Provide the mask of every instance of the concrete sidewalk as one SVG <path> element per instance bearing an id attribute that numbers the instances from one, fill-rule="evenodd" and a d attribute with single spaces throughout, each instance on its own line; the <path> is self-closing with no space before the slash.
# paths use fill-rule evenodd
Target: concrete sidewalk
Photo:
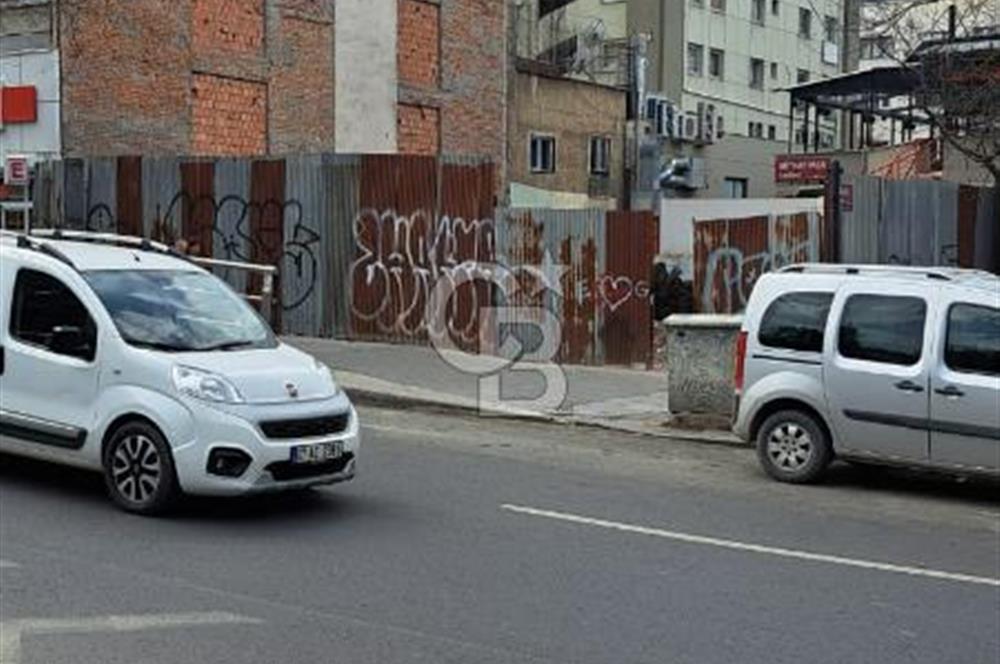
<path id="1" fill-rule="evenodd" d="M 566 400 L 548 407 L 511 405 L 512 401 L 530 400 L 540 396 L 545 383 L 542 374 L 534 371 L 500 370 L 501 400 L 480 399 L 480 376 L 460 370 L 453 365 L 470 358 L 450 356 L 448 362 L 434 349 L 429 347 L 297 337 L 286 337 L 285 341 L 313 355 L 333 368 L 342 387 L 359 400 L 402 405 L 457 409 L 487 416 L 515 417 L 600 427 L 639 434 L 688 439 L 721 444 L 740 444 L 729 432 L 708 430 L 701 431 L 673 426 L 667 408 L 667 378 L 664 372 L 603 367 L 563 366 L 567 388 Z"/>

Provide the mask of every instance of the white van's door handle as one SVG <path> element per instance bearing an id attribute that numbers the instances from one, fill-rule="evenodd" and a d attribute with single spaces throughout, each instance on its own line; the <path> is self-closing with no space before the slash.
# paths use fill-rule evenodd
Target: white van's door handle
<path id="1" fill-rule="evenodd" d="M 895 385 L 896 388 L 903 391 L 915 393 L 920 393 L 924 391 L 924 387 L 914 382 L 909 380 L 905 380 L 897 383 Z"/>
<path id="2" fill-rule="evenodd" d="M 935 393 L 946 397 L 955 398 L 963 397 L 965 393 L 961 390 L 954 386 L 950 385 L 943 388 L 935 389 Z"/>

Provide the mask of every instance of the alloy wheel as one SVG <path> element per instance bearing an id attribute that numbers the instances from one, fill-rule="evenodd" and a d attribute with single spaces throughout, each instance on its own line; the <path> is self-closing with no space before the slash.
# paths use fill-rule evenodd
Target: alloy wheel
<path id="1" fill-rule="evenodd" d="M 112 458 L 112 479 L 119 494 L 128 501 L 141 505 L 152 499 L 158 491 L 163 471 L 159 452 L 152 440 L 140 433 L 126 437 L 117 447 Z"/>

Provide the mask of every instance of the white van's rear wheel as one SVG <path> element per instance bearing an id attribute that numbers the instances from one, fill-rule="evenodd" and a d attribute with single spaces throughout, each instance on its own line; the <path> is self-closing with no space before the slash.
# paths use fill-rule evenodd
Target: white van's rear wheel
<path id="1" fill-rule="evenodd" d="M 757 452 L 761 465 L 770 476 L 780 481 L 794 483 L 807 483 L 815 481 L 825 470 L 833 457 L 829 438 L 822 427 L 811 415 L 799 410 L 783 410 L 769 416 L 760 428 L 757 440 Z"/>
<path id="2" fill-rule="evenodd" d="M 150 424 L 140 421 L 133 421 L 122 425 L 113 433 L 104 450 L 104 467 L 105 483 L 112 498 L 119 506 L 130 512 L 148 515 L 162 513 L 175 501 L 179 492 L 173 463 L 169 448 L 162 434 Z"/>

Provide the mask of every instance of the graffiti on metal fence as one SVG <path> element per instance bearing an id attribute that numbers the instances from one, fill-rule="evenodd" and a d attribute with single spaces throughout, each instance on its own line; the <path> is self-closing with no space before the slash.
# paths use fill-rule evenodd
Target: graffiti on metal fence
<path id="1" fill-rule="evenodd" d="M 353 224 L 356 258 L 350 267 L 351 311 L 358 320 L 370 323 L 379 334 L 415 337 L 428 333 L 435 335 L 447 333 L 460 342 L 473 343 L 478 337 L 478 311 L 489 304 L 489 293 L 473 283 L 489 280 L 488 265 L 494 258 L 494 222 L 488 219 L 468 221 L 458 217 L 443 216 L 436 219 L 427 212 L 419 211 L 407 216 L 388 210 L 365 209 L 359 212 Z M 456 285 L 455 295 L 451 302 L 441 304 L 452 307 L 446 316 L 434 316 L 434 322 L 428 323 L 425 316 L 434 288 L 442 278 Z"/>
<path id="2" fill-rule="evenodd" d="M 626 276 L 619 276 L 605 273 L 598 281 L 598 293 L 603 306 L 612 313 L 634 300 L 647 301 L 651 292 L 649 283 L 645 280 L 636 279 Z"/>
<path id="3" fill-rule="evenodd" d="M 318 232 L 304 223 L 302 204 L 294 199 L 284 200 L 249 201 L 237 195 L 228 195 L 219 199 L 212 196 L 193 196 L 185 190 L 174 195 L 162 213 L 159 205 L 151 234 L 153 239 L 170 244 L 181 237 L 184 218 L 200 220 L 211 235 L 215 257 L 233 261 L 273 264 L 278 267 L 282 288 L 282 307 L 286 312 L 296 309 L 308 301 L 317 287 L 319 271 L 318 249 L 322 238 Z M 92 232 L 116 232 L 118 223 L 108 204 L 93 205 L 88 212 L 85 227 Z M 253 218 L 264 219 L 270 215 L 281 220 L 281 244 L 271 244 L 247 227 Z M 198 244 L 197 238 L 184 238 L 192 245 Z M 195 254 L 204 251 L 204 247 L 195 247 Z M 290 234 L 285 232 L 286 227 L 291 229 Z"/>
<path id="4" fill-rule="evenodd" d="M 744 309 L 754 286 L 761 275 L 793 263 L 808 261 L 813 243 L 810 239 L 791 244 L 780 244 L 775 250 L 767 250 L 746 256 L 739 247 L 723 246 L 716 249 L 709 254 L 701 294 L 701 312 L 736 312 Z M 717 295 L 724 299 L 717 303 Z"/>

